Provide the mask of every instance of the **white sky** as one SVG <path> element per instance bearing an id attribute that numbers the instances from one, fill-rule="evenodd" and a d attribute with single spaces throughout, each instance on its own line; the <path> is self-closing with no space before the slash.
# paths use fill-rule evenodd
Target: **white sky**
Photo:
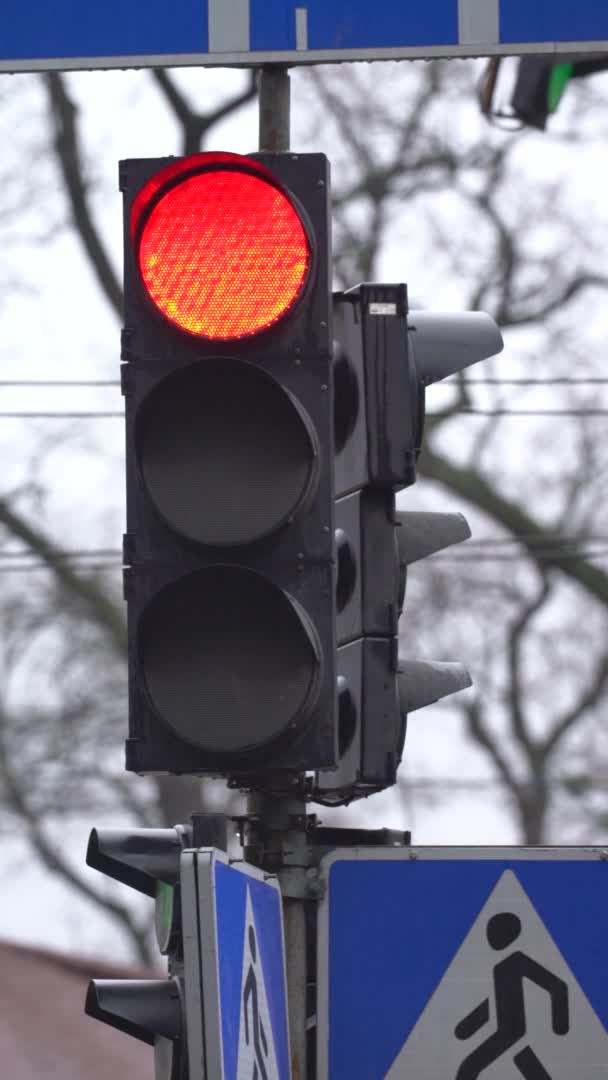
<path id="1" fill-rule="evenodd" d="M 0 376 L 4 378 L 118 378 L 119 328 L 71 234 L 60 232 L 48 242 L 16 253 L 16 272 L 26 280 L 29 289 L 0 300 Z M 413 828 L 416 844 L 513 843 L 516 837 L 498 788 L 482 786 L 491 778 L 485 759 L 468 746 L 464 754 L 459 719 L 448 708 L 436 706 L 410 716 L 403 773 L 412 776 L 447 775 L 480 781 L 479 792 L 466 791 L 438 804 L 419 794 L 404 806 L 391 791 L 351 810 L 348 821 L 376 827 Z M 88 152 L 99 187 L 93 203 L 110 244 L 116 269 L 120 274 L 122 233 L 121 202 L 117 187 L 117 161 L 121 158 L 179 153 L 174 128 L 162 104 L 149 88 L 147 73 L 98 72 L 70 76 L 70 85 L 82 102 Z M 119 546 L 123 528 L 124 486 L 121 420 L 101 419 L 70 424 L 68 442 L 48 449 L 41 475 L 53 489 L 53 527 L 65 546 Z M 33 866 L 25 848 L 5 834 L 0 869 L 2 936 L 77 950 L 116 954 L 125 947 L 116 931 L 88 905 Z M 122 409 L 118 388 L 101 391 L 2 390 L 2 409 Z M 55 421 L 0 421 L 0 444 L 8 487 L 23 481 L 39 445 L 39 431 L 51 438 Z M 257 110 L 254 104 L 235 122 L 228 122 L 215 132 L 206 148 L 245 152 L 257 149 Z M 396 245 L 386 252 L 381 272 L 388 281 L 404 278 L 413 271 L 415 259 Z M 243 80 L 239 72 L 188 73 L 189 85 L 212 85 L 218 94 Z M 67 832 L 75 863 L 82 867 L 89 828 L 110 823 L 95 819 L 75 825 Z M 458 298 L 447 282 L 425 301 L 430 306 L 458 307 Z M 591 204 L 601 198 L 587 171 L 582 182 Z M 56 208 L 57 180 L 51 174 L 45 191 Z M 29 212 L 45 217 L 44 187 L 35 196 L 42 201 Z M 538 168 L 552 168 L 549 149 Z M 29 86 L 28 77 L 18 76 L 11 84 Z M 408 507 L 417 509 L 416 495 L 408 493 Z M 432 509 L 453 509 L 440 498 Z M 293 81 L 293 98 L 297 107 L 297 76 Z M 295 140 L 293 149 L 322 149 L 301 146 Z M 509 357 L 505 353 L 502 370 L 508 369 Z M 37 169 L 34 159 L 25 168 Z"/>

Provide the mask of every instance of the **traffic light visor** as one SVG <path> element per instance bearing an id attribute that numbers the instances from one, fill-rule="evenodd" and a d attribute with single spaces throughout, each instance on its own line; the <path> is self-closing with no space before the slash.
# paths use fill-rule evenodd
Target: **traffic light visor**
<path id="1" fill-rule="evenodd" d="M 209 340 L 245 339 L 273 325 L 294 307 L 305 285 L 311 265 L 311 246 L 302 216 L 289 195 L 275 180 L 271 173 L 253 160 L 238 155 L 202 154 L 181 161 L 176 175 L 176 166 L 170 166 L 146 185 L 132 207 L 132 230 L 140 273 L 147 292 L 163 316 L 183 330 Z"/>

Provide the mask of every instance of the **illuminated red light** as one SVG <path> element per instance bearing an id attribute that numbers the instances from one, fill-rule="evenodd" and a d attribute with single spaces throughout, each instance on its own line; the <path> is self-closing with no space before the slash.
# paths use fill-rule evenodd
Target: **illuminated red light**
<path id="1" fill-rule="evenodd" d="M 147 217 L 141 201 L 134 208 L 135 227 L 142 220 L 138 249 L 139 268 L 148 293 L 165 317 L 187 332 L 210 339 L 231 339 L 247 337 L 273 325 L 295 304 L 305 284 L 311 261 L 310 243 L 298 211 L 288 197 L 264 173 L 242 168 L 243 159 L 232 155 L 219 155 L 216 167 L 185 175 L 183 180 L 176 179 L 158 198 L 156 177 L 149 186 L 155 200 Z M 193 162 L 213 159 L 216 155 L 199 155 Z M 242 165 L 235 169 L 232 160 Z"/>

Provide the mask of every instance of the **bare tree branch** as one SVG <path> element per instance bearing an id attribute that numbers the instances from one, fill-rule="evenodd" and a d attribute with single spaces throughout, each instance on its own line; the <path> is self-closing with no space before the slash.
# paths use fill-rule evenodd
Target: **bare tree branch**
<path id="1" fill-rule="evenodd" d="M 473 467 L 464 468 L 453 463 L 426 444 L 419 460 L 419 470 L 422 475 L 441 483 L 473 504 L 498 522 L 516 537 L 542 572 L 553 567 L 585 588 L 592 596 L 603 604 L 608 605 L 608 574 L 581 557 L 575 557 L 569 552 L 562 556 L 557 546 L 554 551 L 550 550 L 551 531 L 540 526 L 535 519 L 515 503 L 503 496 Z M 537 555 L 538 549 L 542 549 L 542 562 Z"/>
<path id="2" fill-rule="evenodd" d="M 493 763 L 505 786 L 516 800 L 517 798 L 518 787 L 516 778 L 509 764 L 508 760 L 502 753 L 491 729 L 486 725 L 481 704 L 476 698 L 469 702 L 463 708 L 469 733 L 472 738 L 487 754 Z"/>
<path id="3" fill-rule="evenodd" d="M 142 961 L 152 966 L 155 958 L 147 943 L 147 930 L 138 926 L 128 908 L 104 894 L 96 893 L 72 868 L 58 846 L 52 844 L 47 837 L 38 813 L 31 809 L 26 793 L 26 787 L 11 766 L 3 734 L 9 723 L 9 719 L 3 711 L 0 715 L 0 773 L 5 791 L 5 798 L 9 806 L 26 828 L 31 845 L 46 868 L 100 909 L 111 912 L 127 934 Z"/>
<path id="4" fill-rule="evenodd" d="M 220 106 L 207 113 L 195 112 L 177 86 L 176 82 L 166 69 L 159 68 L 152 70 L 151 74 L 172 110 L 181 127 L 182 139 L 182 152 L 186 156 L 199 152 L 206 136 L 212 127 L 237 111 L 257 95 L 256 71 L 250 71 L 248 84 L 244 91 L 232 97 Z"/>
<path id="5" fill-rule="evenodd" d="M 525 693 L 522 677 L 522 651 L 528 629 L 533 618 L 545 603 L 550 591 L 550 585 L 547 576 L 543 575 L 540 588 L 537 594 L 528 601 L 523 603 L 517 616 L 511 626 L 508 638 L 508 663 L 510 675 L 509 686 L 509 712 L 511 728 L 517 744 L 530 761 L 538 749 L 526 724 L 524 707 Z"/>
<path id="6" fill-rule="evenodd" d="M 604 654 L 601 659 L 589 684 L 583 691 L 572 707 L 563 714 L 542 744 L 542 752 L 547 757 L 553 753 L 563 738 L 573 727 L 584 713 L 599 702 L 608 685 L 608 654 Z"/>
<path id="7" fill-rule="evenodd" d="M 123 614 L 96 581 L 79 573 L 74 571 L 60 551 L 41 530 L 37 529 L 9 506 L 5 500 L 0 499 L 0 523 L 14 536 L 22 541 L 46 563 L 60 584 L 83 601 L 94 619 L 105 628 L 116 652 L 123 660 L 126 654 L 127 642 L 126 621 Z"/>
<path id="8" fill-rule="evenodd" d="M 103 293 L 118 317 L 122 318 L 123 297 L 121 287 L 92 216 L 89 204 L 77 122 L 78 108 L 67 92 L 65 77 L 58 72 L 50 72 L 43 76 L 48 95 L 49 107 L 53 128 L 53 145 L 62 174 L 76 232 L 80 238 Z"/>

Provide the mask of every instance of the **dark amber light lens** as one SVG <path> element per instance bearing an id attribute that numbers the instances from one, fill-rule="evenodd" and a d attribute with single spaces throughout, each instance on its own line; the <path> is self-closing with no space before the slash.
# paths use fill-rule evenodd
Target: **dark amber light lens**
<path id="1" fill-rule="evenodd" d="M 151 600 L 139 625 L 139 661 L 153 708 L 181 740 L 212 753 L 241 753 L 270 743 L 285 733 L 292 723 L 305 722 L 317 699 L 320 658 L 317 636 L 302 609 L 283 591 L 262 576 L 237 566 L 210 566 L 171 583 Z"/>
<path id="2" fill-rule="evenodd" d="M 168 319 L 190 333 L 214 340 L 244 338 L 272 325 L 293 306 L 304 285 L 310 262 L 310 245 L 299 214 L 286 195 L 267 180 L 248 172 L 220 169 L 195 174 L 168 190 L 156 203 L 142 227 L 138 256 L 141 275 L 151 298 Z"/>
<path id="3" fill-rule="evenodd" d="M 247 544 L 277 531 L 303 505 L 316 484 L 318 459 L 313 431 L 307 416 L 278 383 L 252 365 L 224 358 L 190 366 L 161 381 L 148 397 L 140 413 L 138 436 L 139 463 L 149 495 L 171 528 L 199 544 Z"/>

